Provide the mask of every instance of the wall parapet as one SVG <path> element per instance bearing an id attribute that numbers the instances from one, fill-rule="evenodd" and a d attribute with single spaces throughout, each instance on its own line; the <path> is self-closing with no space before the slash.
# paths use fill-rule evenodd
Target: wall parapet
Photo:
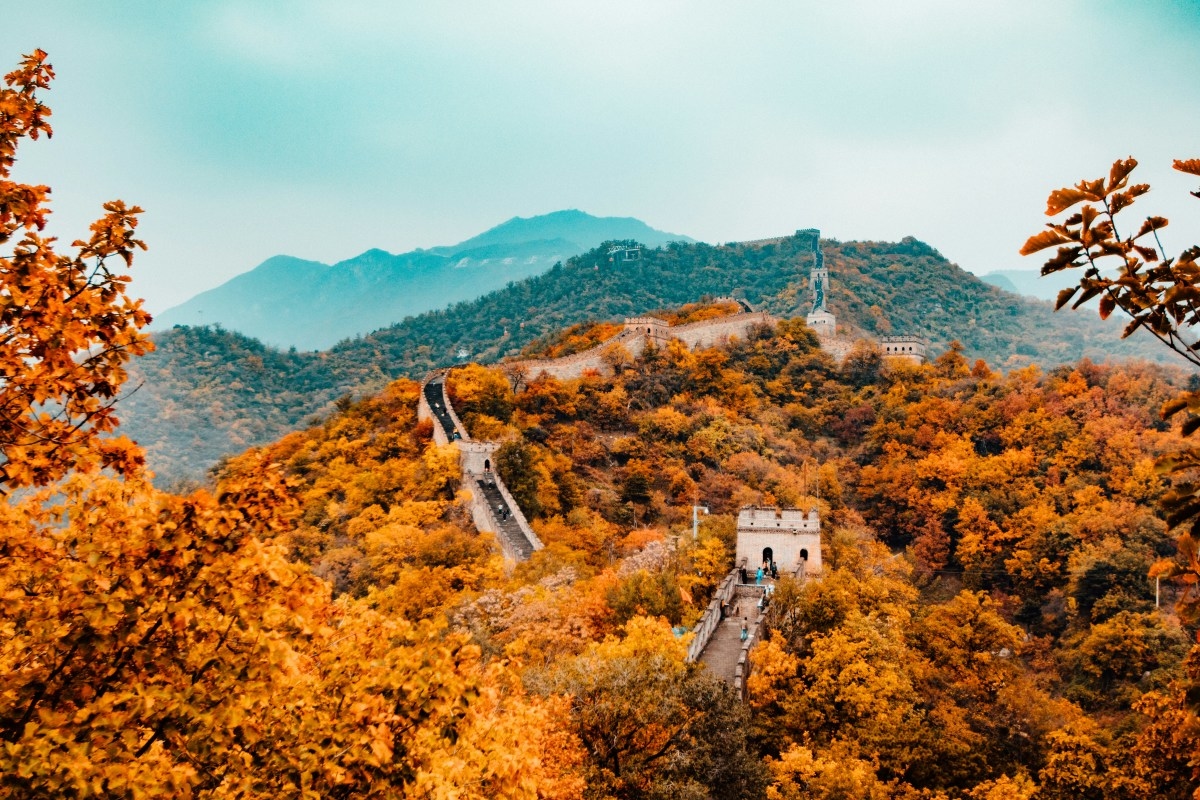
<path id="1" fill-rule="evenodd" d="M 698 659 L 709 642 L 713 633 L 721 622 L 721 609 L 735 593 L 737 588 L 738 570 L 734 569 L 722 581 L 704 612 L 700 620 L 692 629 L 694 636 L 688 647 L 687 656 L 687 662 L 693 662 Z"/>
<path id="2" fill-rule="evenodd" d="M 751 323 L 758 322 L 772 326 L 777 320 L 766 311 L 745 310 L 734 314 L 669 327 L 670 332 L 674 334 L 680 332 L 721 328 L 741 323 Z M 729 299 L 733 302 L 738 302 L 741 306 L 741 301 Z"/>
<path id="3" fill-rule="evenodd" d="M 749 655 L 752 648 L 757 643 L 765 618 L 765 610 L 760 610 L 745 642 L 743 642 L 735 670 L 734 687 L 739 700 L 746 700 L 748 693 L 748 680 L 752 671 L 752 660 Z"/>
<path id="4" fill-rule="evenodd" d="M 781 508 L 773 506 L 747 506 L 740 509 L 737 520 L 737 529 L 802 530 L 820 530 L 819 510 L 815 507 L 807 510 L 796 508 Z"/>
<path id="5" fill-rule="evenodd" d="M 579 378 L 591 370 L 601 374 L 611 374 L 611 366 L 605 362 L 604 353 L 614 345 L 623 345 L 633 357 L 637 357 L 643 352 L 650 341 L 664 341 L 675 338 L 692 347 L 709 347 L 735 336 L 745 337 L 754 325 L 774 326 L 778 321 L 767 312 L 747 310 L 730 315 L 674 326 L 660 319 L 648 316 L 626 318 L 623 332 L 587 350 L 554 359 L 532 359 L 508 362 L 502 365 L 506 369 L 522 375 L 528 380 L 545 373 L 562 380 Z M 733 301 L 746 308 L 744 301 Z"/>
<path id="6" fill-rule="evenodd" d="M 624 318 L 624 324 L 627 329 L 631 327 L 648 325 L 657 326 L 668 328 L 672 327 L 669 322 L 652 316 L 643 316 L 639 317 Z"/>

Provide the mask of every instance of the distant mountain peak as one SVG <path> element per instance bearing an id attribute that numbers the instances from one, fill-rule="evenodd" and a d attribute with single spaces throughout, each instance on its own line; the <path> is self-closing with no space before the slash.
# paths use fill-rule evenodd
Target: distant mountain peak
<path id="1" fill-rule="evenodd" d="M 634 239 L 650 247 L 691 238 L 656 230 L 632 217 L 596 217 L 578 209 L 566 209 L 526 218 L 515 217 L 459 244 L 396 254 L 375 247 L 331 266 L 285 256 L 274 256 L 253 269 L 156 316 L 155 328 L 219 323 L 225 328 L 253 336 L 274 345 L 316 349 L 399 322 L 405 317 L 478 297 L 505 284 L 545 272 L 558 263 L 611 239 Z"/>
<path id="2" fill-rule="evenodd" d="M 488 245 L 513 243 L 537 240 L 562 239 L 577 243 L 583 250 L 602 240 L 633 238 L 653 247 L 672 241 L 695 242 L 690 237 L 656 230 L 642 221 L 632 217 L 598 217 L 578 209 L 565 209 L 528 217 L 515 216 L 510 219 L 452 247 L 434 248 L 438 252 L 471 249 Z"/>

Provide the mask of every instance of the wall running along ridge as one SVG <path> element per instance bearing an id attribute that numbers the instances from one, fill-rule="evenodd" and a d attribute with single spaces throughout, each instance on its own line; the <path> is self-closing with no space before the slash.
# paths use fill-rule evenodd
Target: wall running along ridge
<path id="1" fill-rule="evenodd" d="M 523 561 L 543 546 L 494 468 L 494 456 L 500 442 L 472 440 L 451 405 L 445 387 L 445 379 L 450 370 L 437 370 L 426 376 L 421 386 L 417 416 L 419 421 L 427 419 L 433 421 L 433 439 L 438 445 L 455 444 L 460 454 L 461 485 L 470 495 L 469 506 L 474 524 L 479 532 L 493 532 L 506 557 L 514 561 Z"/>
<path id="2" fill-rule="evenodd" d="M 562 381 L 576 379 L 591 371 L 601 375 L 611 375 L 613 370 L 606 355 L 619 346 L 634 358 L 641 355 L 650 343 L 662 348 L 671 339 L 678 339 L 690 348 L 709 348 L 735 338 L 745 339 L 753 327 L 763 325 L 773 327 L 778 321 L 766 311 L 748 311 L 717 318 L 675 326 L 654 317 L 626 318 L 624 330 L 616 336 L 588 350 L 555 359 L 533 359 L 509 362 L 502 365 L 510 374 L 522 376 L 527 382 L 545 373 Z"/>

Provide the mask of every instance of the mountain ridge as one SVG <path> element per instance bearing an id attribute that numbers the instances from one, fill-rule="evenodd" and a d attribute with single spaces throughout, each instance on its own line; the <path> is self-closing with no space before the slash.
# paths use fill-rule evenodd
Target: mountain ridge
<path id="1" fill-rule="evenodd" d="M 279 347 L 318 350 L 386 326 L 413 315 L 483 295 L 510 283 L 544 272 L 558 262 L 589 249 L 606 240 L 635 238 L 650 246 L 673 241 L 693 241 L 687 236 L 660 231 L 633 217 L 597 217 L 575 209 L 526 218 L 516 217 L 457 244 L 394 254 L 377 247 L 331 265 L 284 255 L 273 256 L 254 268 L 163 312 L 155 321 L 153 330 L 166 330 L 179 325 L 217 324 Z"/>
<path id="2" fill-rule="evenodd" d="M 603 246 L 480 298 L 422 314 L 317 353 L 280 350 L 231 331 L 206 326 L 181 328 L 157 334 L 158 350 L 131 365 L 132 384 L 142 387 L 122 402 L 124 431 L 145 447 L 152 466 L 164 480 L 197 478 L 224 456 L 273 439 L 329 413 L 341 397 L 371 394 L 398 377 L 420 378 L 427 370 L 471 360 L 489 364 L 516 355 L 537 338 L 585 321 L 616 321 L 715 297 L 735 295 L 779 317 L 804 317 L 811 305 L 807 284 L 812 252 L 795 236 L 767 245 L 672 244 L 644 251 L 642 260 L 616 266 Z M 958 339 L 969 359 L 983 358 L 996 367 L 1019 368 L 1036 362 L 1047 368 L 1089 357 L 1099 361 L 1115 357 L 1161 360 L 1160 349 L 1138 337 L 1120 340 L 1121 320 L 1101 321 L 1086 313 L 1054 313 L 1049 305 L 1000 291 L 946 260 L 926 244 L 908 238 L 900 243 L 822 241 L 831 276 L 829 305 L 849 334 L 875 338 L 899 332 L 929 338 L 933 356 Z"/>

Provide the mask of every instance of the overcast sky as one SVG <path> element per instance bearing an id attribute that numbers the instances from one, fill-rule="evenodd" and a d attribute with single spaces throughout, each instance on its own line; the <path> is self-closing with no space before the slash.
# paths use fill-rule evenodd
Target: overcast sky
<path id="1" fill-rule="evenodd" d="M 37 46 L 47 50 L 59 76 L 48 95 L 56 136 L 21 149 L 17 178 L 52 185 L 56 213 L 51 232 L 69 241 L 82 234 L 104 200 L 120 197 L 147 209 L 142 230 L 151 250 L 136 261 L 134 288 L 158 312 L 280 253 L 332 263 L 375 246 L 394 252 L 460 241 L 509 218 L 575 207 L 597 215 L 635 216 L 658 228 L 713 242 L 766 237 L 813 226 L 840 240 L 918 237 L 972 271 L 1038 266 L 1015 252 L 1040 225 L 1049 189 L 1105 173 L 1115 158 L 1133 155 L 1143 163 L 1135 175 L 1157 187 L 1141 207 L 1172 218 L 1165 244 L 1176 251 L 1200 239 L 1200 202 L 1186 197 L 1197 181 L 1170 171 L 1170 159 L 1200 156 L 1200 0 L 1105 2 L 915 0 L 804 2 L 370 2 L 41 2 L 0 30 L 3 69 Z"/>

